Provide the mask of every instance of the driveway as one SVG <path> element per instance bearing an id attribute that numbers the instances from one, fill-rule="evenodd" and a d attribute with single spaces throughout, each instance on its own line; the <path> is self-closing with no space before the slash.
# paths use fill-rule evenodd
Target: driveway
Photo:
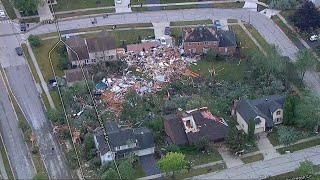
<path id="1" fill-rule="evenodd" d="M 239 166 L 243 164 L 243 163 L 239 157 L 234 155 L 234 154 L 229 151 L 231 150 L 228 150 L 223 144 L 221 148 L 220 146 L 218 149 L 218 151 L 223 159 L 223 160 L 226 164 L 228 168 Z"/>
<path id="2" fill-rule="evenodd" d="M 259 136 L 260 137 L 256 142 L 259 149 L 263 155 L 265 160 L 272 159 L 280 156 L 280 155 L 273 146 L 270 142 L 268 138 L 267 139 L 267 135 L 264 131 L 263 133 L 260 133 Z"/>
<path id="3" fill-rule="evenodd" d="M 289 154 L 283 155 L 279 157 L 273 159 L 255 162 L 250 164 L 247 164 L 223 170 L 219 172 L 202 175 L 193 177 L 192 179 L 262 179 L 266 178 L 270 176 L 274 176 L 293 171 L 299 167 L 300 163 L 307 160 L 312 161 L 314 165 L 320 165 L 320 146 L 310 148 L 306 149 Z"/>
<path id="4" fill-rule="evenodd" d="M 153 154 L 149 155 L 143 156 L 140 157 L 140 162 L 145 173 L 145 176 L 149 176 L 157 174 L 161 173 L 160 172 L 159 168 L 157 167 L 155 158 Z"/>
<path id="5" fill-rule="evenodd" d="M 170 22 L 160 22 L 156 23 L 152 23 L 152 24 L 154 28 L 155 39 L 158 39 L 165 38 L 167 44 L 172 44 L 172 37 L 168 35 L 165 35 L 165 27 L 169 27 L 170 26 Z"/>
<path id="6" fill-rule="evenodd" d="M 131 7 L 128 6 L 129 3 L 130 5 L 130 0 L 121 0 L 121 3 L 117 3 L 116 0 L 114 0 L 115 7 L 116 13 L 125 13 L 132 12 Z"/>

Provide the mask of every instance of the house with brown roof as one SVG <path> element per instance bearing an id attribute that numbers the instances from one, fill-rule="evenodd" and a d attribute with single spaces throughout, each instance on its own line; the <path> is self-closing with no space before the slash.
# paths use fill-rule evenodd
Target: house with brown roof
<path id="1" fill-rule="evenodd" d="M 77 66 L 87 64 L 90 62 L 89 59 L 89 55 L 86 44 L 85 39 L 78 35 L 73 36 L 67 37 L 66 36 L 65 42 L 68 46 L 66 47 L 69 61 L 72 65 L 73 66 Z"/>
<path id="2" fill-rule="evenodd" d="M 116 45 L 115 38 L 109 33 L 105 31 L 101 31 L 96 37 L 87 38 L 86 41 L 88 49 L 89 57 L 92 63 L 98 62 L 101 61 L 106 61 L 115 60 L 116 58 L 117 53 L 116 50 Z"/>
<path id="3" fill-rule="evenodd" d="M 191 27 L 183 28 L 182 31 L 182 43 L 185 54 L 189 55 L 196 54 L 200 55 L 206 53 L 211 49 L 213 50 L 217 53 L 223 55 L 233 55 L 236 51 L 237 44 L 236 43 L 235 33 L 231 30 L 226 31 L 222 30 L 217 31 L 215 28 L 211 27 L 202 26 L 200 27 Z"/>
<path id="4" fill-rule="evenodd" d="M 82 69 L 78 68 L 75 69 L 65 70 L 64 73 L 65 74 L 64 77 L 66 80 L 67 86 L 71 86 L 76 82 L 80 82 L 85 80 L 84 75 L 85 74 L 88 79 L 89 75 L 89 74 L 86 68 L 83 68 L 83 72 L 82 73 Z"/>
<path id="5" fill-rule="evenodd" d="M 168 135 L 173 144 L 178 145 L 190 145 L 195 144 L 205 139 L 215 143 L 223 141 L 227 133 L 228 126 L 224 119 L 213 115 L 211 113 L 206 107 L 201 107 L 203 108 L 198 108 L 191 110 L 185 112 L 180 109 L 178 109 L 176 113 L 163 116 L 163 121 L 166 134 Z"/>

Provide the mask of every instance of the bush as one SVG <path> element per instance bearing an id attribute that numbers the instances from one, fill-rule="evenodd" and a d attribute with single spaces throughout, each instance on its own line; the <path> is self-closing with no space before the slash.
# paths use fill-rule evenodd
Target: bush
<path id="1" fill-rule="evenodd" d="M 173 144 L 174 145 L 170 145 L 166 147 L 167 152 L 181 152 L 179 147 L 178 146 Z"/>
<path id="2" fill-rule="evenodd" d="M 70 169 L 74 170 L 78 168 L 79 166 L 77 157 L 75 151 L 69 151 L 66 155 L 67 162 L 69 167 L 70 167 Z"/>
<path id="3" fill-rule="evenodd" d="M 42 172 L 43 173 L 37 173 L 33 176 L 33 180 L 47 180 L 48 178 L 47 174 L 46 174 Z"/>
<path id="4" fill-rule="evenodd" d="M 38 36 L 34 35 L 31 34 L 28 38 L 28 40 L 31 46 L 36 48 L 37 47 L 41 46 L 41 40 Z"/>

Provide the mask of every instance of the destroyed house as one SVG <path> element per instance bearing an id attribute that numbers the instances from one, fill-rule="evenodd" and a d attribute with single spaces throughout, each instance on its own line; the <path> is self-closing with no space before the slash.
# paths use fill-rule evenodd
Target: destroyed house
<path id="1" fill-rule="evenodd" d="M 283 96 L 277 95 L 268 96 L 253 100 L 247 99 L 241 99 L 234 102 L 234 106 L 232 111 L 232 115 L 235 116 L 238 123 L 239 124 L 238 129 L 242 130 L 246 133 L 248 133 L 249 120 L 253 120 L 255 124 L 255 133 L 260 133 L 266 131 L 272 130 L 275 125 L 282 123 L 283 119 L 283 106 L 285 100 Z"/>
<path id="2" fill-rule="evenodd" d="M 139 156 L 143 156 L 153 154 L 155 146 L 152 135 L 149 129 L 145 127 L 124 129 L 119 128 L 118 124 L 115 122 L 106 122 L 105 129 L 109 139 L 109 146 L 103 133 L 99 133 L 94 136 L 95 147 L 97 148 L 99 152 L 102 166 L 118 157 L 124 156 L 132 154 Z"/>
<path id="3" fill-rule="evenodd" d="M 224 119 L 218 117 L 211 114 L 211 113 L 206 107 L 191 110 L 183 112 L 180 108 L 175 114 L 165 115 L 163 118 L 165 131 L 174 145 L 190 145 L 195 144 L 205 139 L 215 143 L 223 141 L 227 133 L 228 126 Z"/>
<path id="4" fill-rule="evenodd" d="M 183 28 L 182 31 L 182 43 L 185 54 L 189 55 L 196 54 L 200 55 L 208 52 L 210 49 L 221 55 L 233 55 L 236 51 L 237 45 L 235 35 L 235 33 L 231 30 L 224 31 L 224 30 L 217 31 L 215 28 L 211 27 L 202 26 L 200 27 L 191 27 Z"/>

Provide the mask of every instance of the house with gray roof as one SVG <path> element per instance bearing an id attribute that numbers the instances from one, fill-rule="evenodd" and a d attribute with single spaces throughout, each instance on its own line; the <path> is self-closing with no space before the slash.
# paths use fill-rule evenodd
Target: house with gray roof
<path id="1" fill-rule="evenodd" d="M 200 55 L 201 54 L 207 53 L 210 49 L 213 50 L 217 53 L 223 55 L 233 55 L 236 51 L 237 46 L 235 34 L 232 30 L 217 30 L 216 28 L 212 27 L 202 26 L 198 26 L 200 27 L 187 27 L 182 29 L 182 43 L 185 54 L 189 55 L 196 54 Z"/>
<path id="2" fill-rule="evenodd" d="M 66 47 L 69 61 L 72 65 L 73 66 L 77 66 L 87 64 L 89 63 L 89 55 L 86 44 L 85 39 L 78 35 L 74 35 L 76 36 L 66 36 L 65 42 L 68 46 Z"/>
<path id="3" fill-rule="evenodd" d="M 242 99 L 235 101 L 234 107 L 232 112 L 236 119 L 239 125 L 238 128 L 242 130 L 246 133 L 248 133 L 248 125 L 251 120 L 255 122 L 255 133 L 260 133 L 266 131 L 270 131 L 276 125 L 282 123 L 283 119 L 283 109 L 285 98 L 279 95 L 272 95 L 253 100 L 247 99 Z"/>
<path id="4" fill-rule="evenodd" d="M 139 156 L 139 157 L 154 154 L 155 145 L 153 139 L 151 132 L 148 128 L 144 127 L 136 128 L 130 128 L 124 129 L 120 128 L 116 122 L 110 121 L 105 124 L 105 130 L 108 137 L 108 144 L 105 137 L 102 132 L 95 135 L 94 136 L 95 147 L 98 149 L 100 156 L 101 160 L 101 164 L 104 165 L 112 161 L 117 157 L 132 154 Z"/>

